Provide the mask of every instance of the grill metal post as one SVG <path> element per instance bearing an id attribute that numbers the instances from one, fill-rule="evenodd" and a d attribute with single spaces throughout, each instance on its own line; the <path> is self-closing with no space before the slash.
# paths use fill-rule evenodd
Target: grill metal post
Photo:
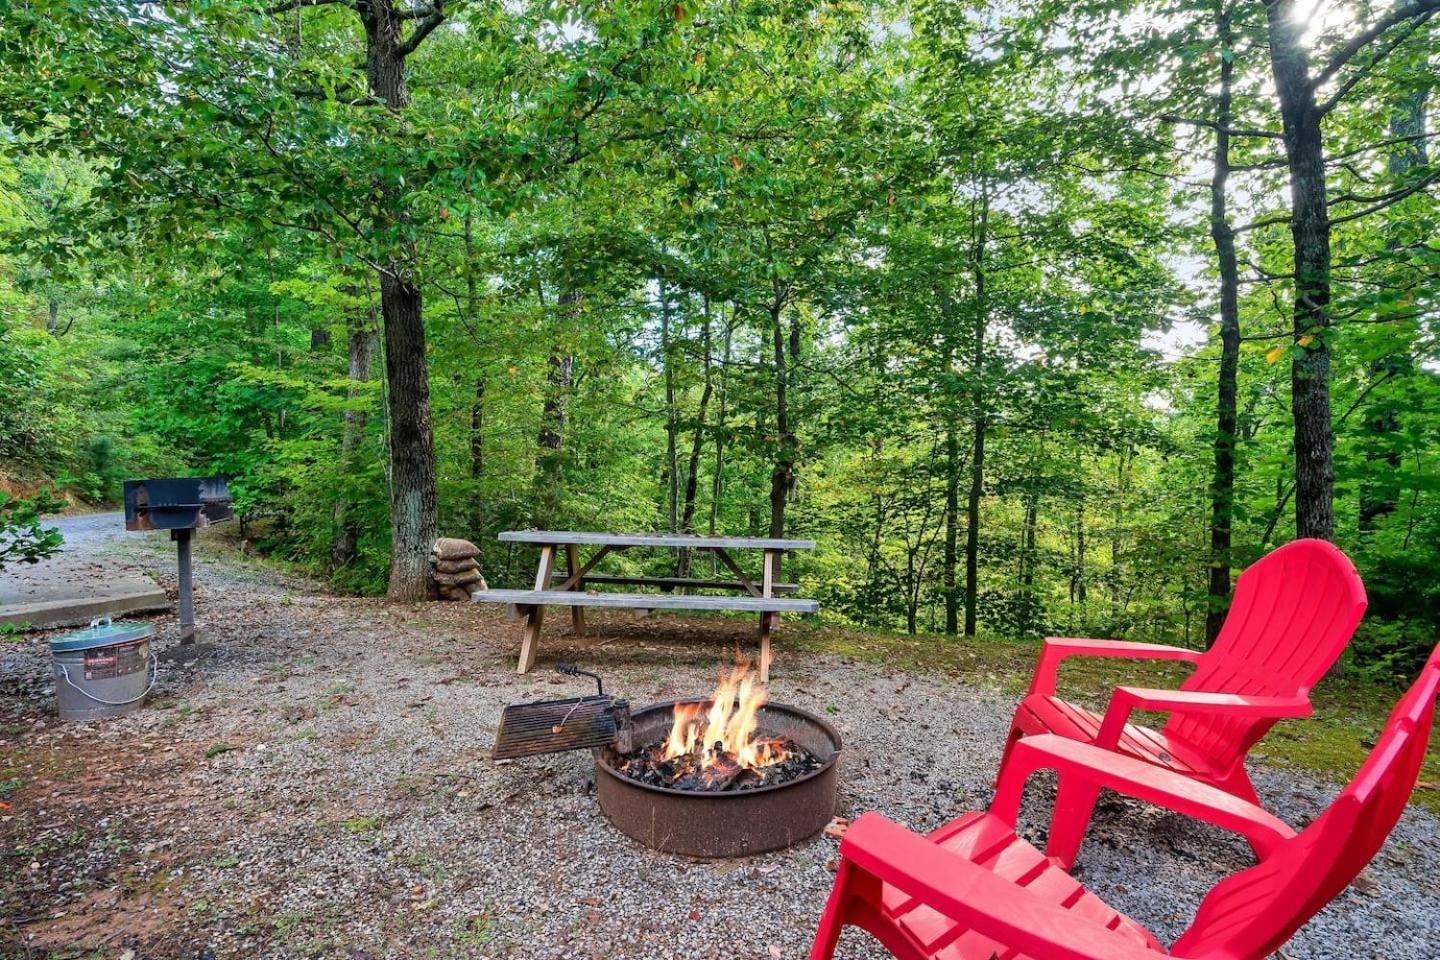
<path id="1" fill-rule="evenodd" d="M 178 576 L 179 640 L 180 644 L 194 644 L 195 634 L 192 577 L 191 544 L 192 530 L 188 528 L 171 530 L 171 536 L 177 545 Z"/>

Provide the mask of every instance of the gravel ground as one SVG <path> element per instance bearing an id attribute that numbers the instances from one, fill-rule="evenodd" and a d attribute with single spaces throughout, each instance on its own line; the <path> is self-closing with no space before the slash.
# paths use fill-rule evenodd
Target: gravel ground
<path id="1" fill-rule="evenodd" d="M 594 617 L 591 639 L 573 642 L 553 617 L 541 649 L 541 673 L 513 675 L 518 628 L 492 613 L 460 604 L 397 605 L 330 597 L 205 536 L 198 541 L 197 620 L 210 652 L 194 665 L 163 664 L 155 701 L 139 714 L 99 724 L 63 726 L 55 720 L 43 640 L 0 644 L 0 802 L 0 956 L 171 957 L 300 957 L 803 958 L 831 880 L 837 842 L 824 836 L 789 851 L 740 861 L 696 862 L 649 851 L 613 830 L 597 808 L 589 758 L 574 754 L 496 764 L 486 759 L 501 706 L 511 701 L 568 695 L 577 688 L 542 668 L 564 658 L 580 659 L 636 704 L 705 692 L 745 625 L 693 618 Z M 827 715 L 845 740 L 839 812 L 851 816 L 872 808 L 921 831 L 985 804 L 1012 702 L 963 676 L 909 674 L 842 659 L 787 654 L 781 632 L 771 698 Z M 1182 930 L 1214 881 L 1250 863 L 1244 844 L 1176 816 L 1106 795 L 1082 855 L 1081 876 L 1095 892 L 1169 941 Z M 1292 960 L 1431 960 L 1440 942 L 1439 840 L 1435 819 L 1412 807 L 1371 869 L 1284 948 Z M 174 588 L 173 557 L 163 537 L 110 536 L 115 520 L 102 517 L 67 521 L 73 549 L 125 550 Z M 1255 777 L 1271 808 L 1295 824 L 1308 822 L 1337 788 L 1261 767 Z M 1043 827 L 1049 787 L 1032 787 L 1024 820 L 1031 831 Z M 840 957 L 884 956 L 867 937 L 850 930 Z M 174 618 L 154 618 L 161 649 L 174 644 Z"/>

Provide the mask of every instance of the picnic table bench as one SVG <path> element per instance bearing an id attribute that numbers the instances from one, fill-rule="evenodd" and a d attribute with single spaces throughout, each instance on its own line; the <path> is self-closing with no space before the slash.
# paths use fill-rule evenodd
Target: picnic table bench
<path id="1" fill-rule="evenodd" d="M 472 601 L 504 604 L 512 615 L 525 619 L 517 673 L 525 674 L 533 668 L 546 605 L 571 607 L 573 633 L 585 635 L 585 607 L 631 608 L 647 613 L 657 609 L 739 611 L 759 614 L 761 680 L 768 680 L 772 635 L 781 613 L 814 613 L 819 609 L 817 601 L 789 596 L 799 590 L 796 584 L 779 582 L 780 558 L 786 550 L 814 549 L 814 541 L 770 538 L 529 530 L 501 532 L 498 540 L 538 547 L 541 552 L 532 590 L 485 589 L 472 594 Z M 683 549 L 710 552 L 736 579 L 724 580 L 689 577 L 607 575 L 590 573 L 609 554 L 637 547 Z M 762 574 L 753 580 L 728 551 L 748 549 L 763 550 Z M 665 592 L 597 592 L 589 587 L 603 585 L 656 587 Z M 718 590 L 736 592 L 738 596 L 717 596 L 680 593 L 676 590 Z M 579 559 L 581 546 L 597 547 L 586 562 Z M 557 559 L 563 550 L 565 570 L 557 570 Z"/>

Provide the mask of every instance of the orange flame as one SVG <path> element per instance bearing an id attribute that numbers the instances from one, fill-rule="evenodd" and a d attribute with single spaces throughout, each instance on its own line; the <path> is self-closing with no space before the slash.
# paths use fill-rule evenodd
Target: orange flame
<path id="1" fill-rule="evenodd" d="M 707 705 L 703 703 L 677 704 L 673 710 L 673 723 L 664 745 L 664 758 L 668 760 L 691 755 L 710 776 L 726 776 L 739 769 L 755 770 L 785 760 L 789 755 L 779 739 L 757 737 L 760 711 L 768 699 L 767 690 L 748 661 L 739 658 L 721 678 Z"/>

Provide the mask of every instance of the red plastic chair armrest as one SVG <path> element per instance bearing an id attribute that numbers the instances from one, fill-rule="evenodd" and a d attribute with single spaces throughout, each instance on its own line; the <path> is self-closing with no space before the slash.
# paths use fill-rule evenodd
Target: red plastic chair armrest
<path id="1" fill-rule="evenodd" d="M 1116 746 L 1132 711 L 1138 709 L 1155 711 L 1216 713 L 1238 717 L 1262 717 L 1289 718 L 1310 716 L 1314 707 L 1305 695 L 1283 697 L 1257 696 L 1121 686 L 1114 690 L 1102 724 L 1094 742 L 1099 748 L 1112 749 Z"/>
<path id="2" fill-rule="evenodd" d="M 876 813 L 867 813 L 851 825 L 841 844 L 841 855 L 861 870 L 915 898 L 954 921 L 1027 954 L 1053 960 L 1153 960 L 1164 956 L 1102 925 L 1076 915 L 911 832 Z"/>
<path id="3" fill-rule="evenodd" d="M 1015 744 L 998 786 L 991 812 L 1009 825 L 1015 822 L 1026 779 L 1039 769 L 1052 769 L 1062 776 L 1080 776 L 1100 786 L 1117 790 L 1135 798 L 1191 816 L 1246 837 L 1259 851 L 1273 851 L 1280 842 L 1296 836 L 1294 829 L 1264 809 L 1210 785 L 1130 756 L 1101 749 L 1094 745 L 1056 735 L 1044 734 L 1024 738 Z"/>
<path id="4" fill-rule="evenodd" d="M 1072 638 L 1047 638 L 1036 666 L 1029 693 L 1048 697 L 1055 693 L 1059 667 L 1064 660 L 1074 656 L 1136 659 L 1198 661 L 1201 652 L 1166 645 L 1125 641 Z"/>

